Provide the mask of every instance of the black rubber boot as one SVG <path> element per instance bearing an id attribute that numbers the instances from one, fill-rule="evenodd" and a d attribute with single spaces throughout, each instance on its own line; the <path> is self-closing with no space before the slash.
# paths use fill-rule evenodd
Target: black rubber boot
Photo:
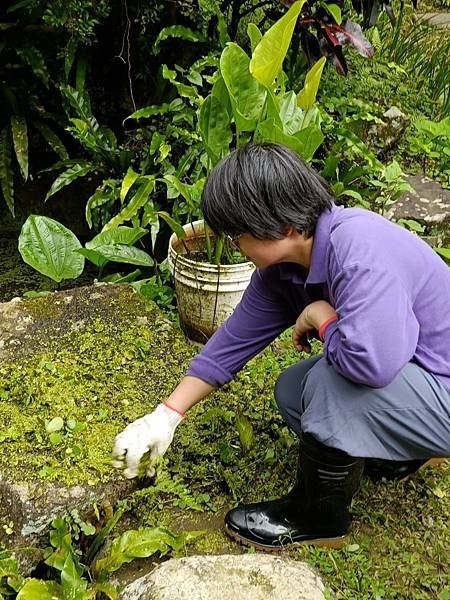
<path id="1" fill-rule="evenodd" d="M 267 550 L 278 550 L 284 547 L 302 544 L 309 544 L 327 546 L 338 548 L 342 546 L 351 523 L 349 508 L 353 496 L 358 489 L 363 469 L 364 460 L 351 457 L 344 452 L 323 445 L 308 434 L 303 434 L 298 467 L 297 484 L 289 494 L 277 500 L 256 503 L 240 506 L 228 512 L 225 518 L 226 531 L 238 541 Z"/>
<path id="2" fill-rule="evenodd" d="M 383 480 L 397 480 L 401 481 L 407 479 L 425 465 L 435 466 L 440 463 L 442 459 L 420 459 L 404 461 L 395 461 L 371 458 L 365 459 L 364 475 L 375 482 L 379 482 Z"/>

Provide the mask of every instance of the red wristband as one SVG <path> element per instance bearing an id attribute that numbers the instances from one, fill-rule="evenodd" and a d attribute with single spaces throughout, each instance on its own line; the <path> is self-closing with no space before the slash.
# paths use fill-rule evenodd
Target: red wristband
<path id="1" fill-rule="evenodd" d="M 324 335 L 326 327 L 331 323 L 339 319 L 338 318 L 337 316 L 332 316 L 323 323 L 321 325 L 318 332 L 321 340 L 324 341 Z"/>
<path id="2" fill-rule="evenodd" d="M 176 412 L 184 418 L 186 413 L 177 408 L 174 407 L 167 403 L 163 403 L 166 407 Z"/>

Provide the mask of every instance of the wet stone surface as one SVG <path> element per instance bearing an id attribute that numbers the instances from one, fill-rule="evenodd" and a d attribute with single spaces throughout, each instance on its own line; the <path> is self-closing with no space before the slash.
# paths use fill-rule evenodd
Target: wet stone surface
<path id="1" fill-rule="evenodd" d="M 162 564 L 149 574 L 135 581 L 124 589 L 119 600 L 272 600 L 276 599 L 291 600 L 325 600 L 323 582 L 306 563 L 264 554 L 249 554 L 238 556 L 229 555 L 215 556 L 194 556 L 178 559 L 172 559 Z"/>
<path id="2" fill-rule="evenodd" d="M 414 193 L 406 192 L 392 208 L 386 212 L 385 216 L 390 219 L 394 220 L 405 219 L 411 219 L 429 225 L 442 225 L 450 223 L 450 191 L 443 188 L 438 184 L 429 178 L 422 176 L 410 176 L 406 178 L 408 182 L 414 189 Z"/>

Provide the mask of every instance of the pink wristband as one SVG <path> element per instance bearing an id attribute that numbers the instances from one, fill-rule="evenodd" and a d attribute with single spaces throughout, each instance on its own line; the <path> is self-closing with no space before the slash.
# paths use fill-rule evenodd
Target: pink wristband
<path id="1" fill-rule="evenodd" d="M 163 403 L 166 407 L 176 412 L 184 418 L 186 413 L 182 411 L 181 410 L 174 407 L 167 403 Z"/>
<path id="2" fill-rule="evenodd" d="M 327 319 L 324 323 L 323 322 L 319 328 L 319 336 L 322 341 L 324 341 L 324 335 L 326 327 L 331 323 L 339 319 L 337 316 L 334 316 Z"/>

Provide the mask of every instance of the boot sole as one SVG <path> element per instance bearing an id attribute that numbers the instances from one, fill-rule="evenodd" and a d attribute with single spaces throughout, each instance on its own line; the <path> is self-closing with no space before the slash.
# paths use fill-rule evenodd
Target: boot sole
<path id="1" fill-rule="evenodd" d="M 419 471 L 428 467 L 434 468 L 437 467 L 446 461 L 446 458 L 431 458 L 422 465 L 415 471 L 400 479 L 398 480 L 403 482 L 407 481 L 413 477 Z"/>
<path id="2" fill-rule="evenodd" d="M 327 538 L 319 538 L 308 540 L 288 543 L 278 546 L 269 546 L 252 541 L 240 535 L 228 528 L 225 523 L 225 530 L 228 535 L 236 541 L 243 545 L 253 547 L 271 553 L 276 553 L 284 550 L 308 545 L 312 545 L 318 547 L 326 547 L 334 549 L 341 549 L 345 544 L 349 534 L 343 536 Z"/>

